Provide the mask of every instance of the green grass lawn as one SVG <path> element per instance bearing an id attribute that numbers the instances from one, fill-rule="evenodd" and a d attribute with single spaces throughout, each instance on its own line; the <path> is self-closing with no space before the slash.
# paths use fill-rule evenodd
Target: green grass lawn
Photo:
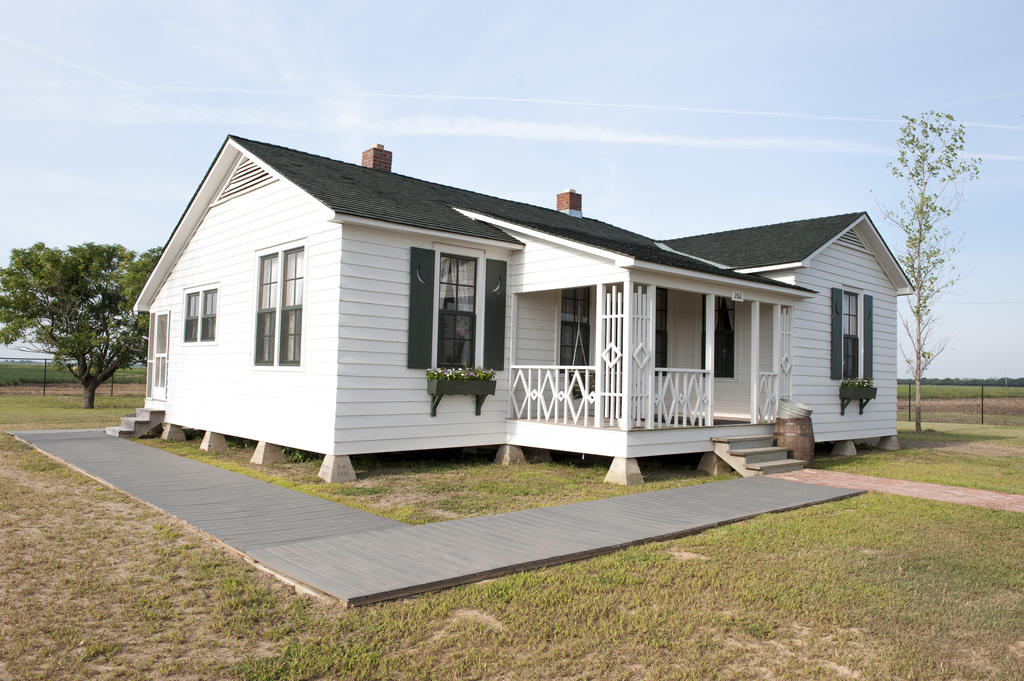
<path id="1" fill-rule="evenodd" d="M 903 449 L 891 452 L 869 450 L 852 457 L 836 459 L 824 458 L 815 460 L 814 467 L 823 469 L 916 481 L 967 487 L 1020 494 L 1024 494 L 1024 427 L 1014 427 L 929 423 L 924 425 L 925 431 L 917 435 L 909 424 L 901 424 L 899 436 Z"/>
<path id="2" fill-rule="evenodd" d="M 878 494 L 758 518 L 677 540 L 645 545 L 580 562 L 518 574 L 396 602 L 354 609 L 302 596 L 178 521 L 74 472 L 4 435 L 0 446 L 0 679 L 237 679 L 250 681 L 344 679 L 883 679 L 1024 679 L 1024 515 Z M 0 397 L 0 428 L 101 426 L 131 404 L 107 404 L 91 412 Z M 504 509 L 507 496 L 527 496 L 541 481 L 531 477 L 457 507 L 459 514 Z M 958 446 L 992 443 L 1024 450 L 1017 432 L 1004 440 L 994 431 L 949 434 Z M 421 508 L 434 514 L 439 498 L 459 490 L 437 488 Z M 434 463 L 408 474 L 446 476 L 444 464 Z M 471 471 L 462 486 L 487 481 Z M 378 475 L 357 484 L 385 486 Z M 557 464 L 530 469 L 556 475 Z M 583 485 L 571 476 L 559 487 Z M 407 493 L 409 507 L 420 504 Z"/>
<path id="3" fill-rule="evenodd" d="M 222 453 L 206 453 L 199 450 L 199 437 L 186 442 L 170 443 L 155 438 L 140 440 L 147 444 L 230 470 L 407 523 L 415 524 L 561 504 L 733 478 L 733 474 L 712 477 L 695 469 L 699 456 L 661 457 L 644 465 L 643 470 L 647 484 L 641 487 L 625 487 L 603 483 L 609 461 L 603 457 L 555 456 L 555 462 L 503 467 L 493 464 L 493 450 L 469 453 L 456 450 L 404 454 L 359 456 L 352 459 L 358 480 L 350 483 L 326 484 L 316 477 L 322 457 L 300 458 L 291 453 L 288 461 L 269 465 L 249 464 L 255 443 L 229 439 L 229 451 Z"/>
<path id="4" fill-rule="evenodd" d="M 44 368 L 43 364 L 0 363 L 0 386 L 12 386 L 30 384 L 41 384 L 44 379 Z M 133 367 L 117 371 L 114 377 L 115 383 L 145 383 L 145 369 L 141 367 Z M 56 366 L 51 363 L 45 369 L 47 383 L 77 383 L 76 379 L 65 368 Z"/>

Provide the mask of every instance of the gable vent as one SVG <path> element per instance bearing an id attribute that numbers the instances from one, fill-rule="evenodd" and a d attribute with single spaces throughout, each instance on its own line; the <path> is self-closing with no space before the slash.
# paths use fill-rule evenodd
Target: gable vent
<path id="1" fill-rule="evenodd" d="M 275 180 L 270 174 L 248 158 L 243 158 L 238 164 L 230 178 L 222 190 L 217 200 L 219 202 L 225 201 L 247 192 L 269 184 Z"/>
<path id="2" fill-rule="evenodd" d="M 868 250 L 866 248 L 857 235 L 853 231 L 849 231 L 838 237 L 837 241 L 842 244 L 864 251 Z"/>

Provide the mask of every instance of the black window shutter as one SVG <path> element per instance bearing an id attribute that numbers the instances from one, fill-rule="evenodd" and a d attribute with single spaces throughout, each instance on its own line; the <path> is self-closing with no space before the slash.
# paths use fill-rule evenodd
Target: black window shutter
<path id="1" fill-rule="evenodd" d="M 408 337 L 407 364 L 408 368 L 426 369 L 431 367 L 431 353 L 433 345 L 434 291 L 434 273 L 435 251 L 413 247 L 410 254 L 410 274 L 408 320 Z"/>
<path id="2" fill-rule="evenodd" d="M 487 259 L 486 263 L 484 303 L 485 307 L 484 326 L 484 367 L 500 371 L 504 369 L 506 306 L 506 287 L 507 265 L 505 261 Z"/>
<path id="3" fill-rule="evenodd" d="M 831 379 L 842 379 L 843 369 L 843 335 L 842 331 L 843 313 L 843 290 L 838 288 L 831 288 L 831 304 L 832 308 L 831 323 Z"/>
<path id="4" fill-rule="evenodd" d="M 872 378 L 873 366 L 873 297 L 865 294 L 863 303 L 864 307 L 863 336 L 863 369 L 862 376 L 865 378 Z"/>

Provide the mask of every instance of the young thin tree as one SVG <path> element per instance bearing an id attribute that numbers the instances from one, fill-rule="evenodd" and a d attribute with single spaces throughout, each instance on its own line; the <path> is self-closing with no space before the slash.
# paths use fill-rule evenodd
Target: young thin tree
<path id="1" fill-rule="evenodd" d="M 82 386 L 82 408 L 94 408 L 96 389 L 118 370 L 145 360 L 148 319 L 132 313 L 132 307 L 159 254 L 159 248 L 138 254 L 122 246 L 87 243 L 63 250 L 38 243 L 28 248 L 12 250 L 8 267 L 0 269 L 0 343 L 26 342 L 30 348 L 54 354 L 54 362 L 67 368 Z"/>
<path id="2" fill-rule="evenodd" d="M 954 259 L 960 240 L 945 223 L 962 203 L 964 184 L 979 177 L 981 158 L 965 156 L 965 128 L 949 114 L 930 111 L 918 117 L 903 116 L 904 122 L 900 130 L 897 161 L 886 164 L 894 176 L 904 181 L 906 194 L 894 210 L 884 209 L 884 217 L 905 234 L 904 248 L 899 260 L 914 288 L 909 300 L 909 312 L 899 316 L 910 347 L 901 352 L 915 383 L 914 409 L 915 431 L 921 432 L 921 377 L 948 344 L 948 337 L 939 330 L 935 313 L 935 304 L 959 279 Z"/>

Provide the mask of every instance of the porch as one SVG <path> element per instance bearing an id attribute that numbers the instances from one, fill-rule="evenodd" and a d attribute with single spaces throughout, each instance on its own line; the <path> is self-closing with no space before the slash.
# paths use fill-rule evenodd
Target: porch
<path id="1" fill-rule="evenodd" d="M 695 290 L 655 282 L 627 280 L 586 286 L 514 293 L 508 418 L 512 420 L 511 433 L 526 446 L 542 446 L 532 442 L 555 435 L 552 427 L 573 425 L 571 438 L 580 442 L 595 439 L 582 431 L 600 433 L 610 455 L 621 456 L 624 450 L 664 449 L 660 444 L 675 446 L 674 452 L 710 450 L 710 438 L 724 435 L 717 431 L 743 425 L 760 433 L 774 422 L 779 399 L 791 396 L 792 375 L 791 348 L 792 306 L 773 300 L 752 299 L 747 291 Z M 626 438 L 611 437 L 610 430 L 630 435 Z M 640 436 L 666 430 L 661 437 Z M 596 453 L 597 443 L 583 449 Z"/>

